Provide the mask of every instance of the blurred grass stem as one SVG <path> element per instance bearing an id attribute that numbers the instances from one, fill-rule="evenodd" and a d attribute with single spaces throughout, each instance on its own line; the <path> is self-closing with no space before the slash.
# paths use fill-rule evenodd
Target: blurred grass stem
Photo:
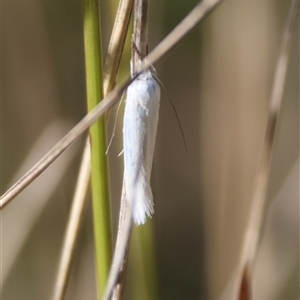
<path id="1" fill-rule="evenodd" d="M 291 42 L 292 32 L 295 19 L 297 12 L 297 8 L 299 4 L 299 0 L 292 0 L 291 3 L 285 25 L 281 47 L 275 72 L 272 93 L 269 106 L 269 110 L 267 123 L 261 153 L 253 196 L 252 207 L 248 226 L 249 236 L 245 237 L 252 241 L 245 241 L 245 250 L 248 260 L 252 261 L 256 255 L 260 229 L 262 222 L 263 208 L 265 201 L 267 187 L 269 176 L 272 154 L 275 138 L 275 131 L 281 106 L 285 80 L 288 65 L 289 53 Z"/>
<path id="2" fill-rule="evenodd" d="M 254 192 L 252 198 L 252 205 L 249 219 L 243 243 L 240 262 L 241 272 L 244 274 L 248 274 L 247 277 L 243 276 L 241 285 L 250 284 L 252 267 L 254 263 L 257 253 L 259 240 L 261 233 L 262 222 L 267 189 L 269 178 L 271 164 L 272 154 L 275 142 L 275 132 L 281 107 L 289 57 L 289 53 L 292 37 L 293 28 L 298 10 L 299 0 L 292 0 L 290 5 L 289 10 L 285 24 L 281 46 L 275 71 L 272 92 L 270 100 L 268 116 L 267 122 L 256 179 L 254 187 Z M 248 283 L 244 283 L 246 279 Z M 249 291 L 250 287 L 246 287 Z"/>
<path id="3" fill-rule="evenodd" d="M 89 139 L 87 139 L 82 159 L 73 200 L 70 215 L 68 222 L 67 228 L 64 239 L 64 243 L 62 248 L 62 252 L 60 258 L 59 266 L 54 288 L 54 290 L 51 300 L 61 300 L 64 298 L 71 269 L 71 264 L 78 238 L 80 229 L 83 222 L 84 214 L 87 203 L 87 190 L 89 185 L 90 179 L 90 170 L 91 172 L 90 163 L 90 148 Z"/>

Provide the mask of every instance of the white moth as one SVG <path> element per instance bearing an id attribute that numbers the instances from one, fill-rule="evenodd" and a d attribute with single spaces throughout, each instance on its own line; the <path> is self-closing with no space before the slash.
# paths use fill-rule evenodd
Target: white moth
<path id="1" fill-rule="evenodd" d="M 142 74 L 128 87 L 124 117 L 123 133 L 124 155 L 124 174 L 126 195 L 129 202 L 132 206 L 132 215 L 134 223 L 138 225 L 146 223 L 146 216 L 150 217 L 154 212 L 153 194 L 151 190 L 150 181 L 155 143 L 159 115 L 160 87 L 153 77 L 151 71 L 147 71 Z"/>

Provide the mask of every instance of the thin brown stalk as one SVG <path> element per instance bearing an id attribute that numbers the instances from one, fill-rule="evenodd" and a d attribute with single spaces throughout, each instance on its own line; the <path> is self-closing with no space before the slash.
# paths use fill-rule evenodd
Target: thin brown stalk
<path id="1" fill-rule="evenodd" d="M 87 191 L 90 180 L 90 150 L 89 139 L 87 139 L 82 159 L 80 168 L 73 200 L 69 219 L 60 258 L 59 267 L 52 297 L 50 298 L 53 300 L 59 300 L 63 299 L 66 291 L 68 279 L 70 274 L 71 268 L 72 258 L 74 253 L 78 238 L 80 229 L 83 222 L 84 213 L 87 202 Z"/>
<path id="2" fill-rule="evenodd" d="M 123 293 L 124 286 L 123 282 L 123 278 L 121 278 L 121 282 L 119 285 L 118 282 L 119 276 L 124 277 L 126 273 L 127 259 L 129 248 L 128 242 L 130 238 L 132 226 L 132 216 L 131 207 L 126 199 L 125 190 L 123 187 L 123 190 L 121 204 L 118 234 L 118 237 L 114 253 L 114 255 L 109 275 L 105 291 L 102 300 L 110 300 L 114 292 L 114 297 L 121 297 Z"/>
<path id="3" fill-rule="evenodd" d="M 241 284 L 244 285 L 248 284 L 248 290 L 250 289 L 251 271 L 257 252 L 261 229 L 263 218 L 262 220 L 270 171 L 272 153 L 274 148 L 275 138 L 275 131 L 282 102 L 282 98 L 286 76 L 293 28 L 298 9 L 299 0 L 292 0 L 290 6 L 285 25 L 280 52 L 274 77 L 273 86 L 269 107 L 269 110 L 266 129 L 263 142 L 254 191 L 252 198 L 252 207 L 250 213 L 249 221 L 244 239 L 240 262 L 241 272 L 247 272 L 247 284 L 244 279 Z M 246 277 L 243 274 L 243 279 Z"/>
<path id="4" fill-rule="evenodd" d="M 123 184 L 121 202 L 120 208 L 118 232 L 116 244 L 116 249 L 122 249 L 123 238 L 127 239 L 126 240 L 125 248 L 122 256 L 121 257 L 121 261 L 119 265 L 117 280 L 114 286 L 112 286 L 113 290 L 112 299 L 117 300 L 122 299 L 125 288 L 125 285 L 127 270 L 129 251 L 130 242 L 132 225 L 131 218 L 130 219 L 130 228 L 128 229 L 125 228 L 127 223 L 125 222 L 127 215 L 129 207 L 127 205 L 128 202 L 126 196 L 124 182 Z"/>
<path id="5" fill-rule="evenodd" d="M 297 7 L 299 3 L 299 0 L 292 0 L 286 22 L 284 30 L 281 48 L 275 73 L 271 98 L 270 100 L 268 118 L 261 153 L 253 196 L 252 207 L 250 215 L 248 228 L 249 236 L 247 236 L 245 243 L 247 246 L 248 250 L 245 249 L 249 261 L 253 260 L 256 254 L 262 220 L 263 210 L 269 176 L 272 154 L 274 146 L 275 129 L 277 124 L 279 114 L 282 102 L 282 97 L 288 64 L 290 44 L 291 44 L 292 31 L 297 11 Z M 250 239 L 252 242 L 246 242 Z"/>
<path id="6" fill-rule="evenodd" d="M 138 73 L 140 68 L 142 59 L 147 55 L 148 39 L 148 0 L 136 0 L 134 7 L 134 31 L 132 39 L 132 60 L 131 58 L 132 64 L 133 74 Z"/>
<path id="7" fill-rule="evenodd" d="M 105 96 L 115 87 L 116 83 L 116 79 L 123 50 L 128 29 L 132 8 L 133 4 L 133 0 L 120 0 L 114 25 L 106 57 L 104 67 L 104 94 Z"/>

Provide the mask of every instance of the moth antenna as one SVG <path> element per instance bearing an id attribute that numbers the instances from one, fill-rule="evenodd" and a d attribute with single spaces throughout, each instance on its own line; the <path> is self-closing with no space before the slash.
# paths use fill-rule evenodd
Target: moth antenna
<path id="1" fill-rule="evenodd" d="M 123 156 L 124 150 L 123 148 L 120 153 L 119 152 L 118 156 L 119 158 L 122 154 Z"/>
<path id="2" fill-rule="evenodd" d="M 114 136 L 115 136 L 115 132 L 116 128 L 117 119 L 121 105 L 124 97 L 124 92 L 123 94 L 120 101 L 119 102 L 115 118 L 114 123 L 113 131 L 108 145 L 107 148 L 106 152 L 104 153 L 107 155 L 113 140 Z M 109 116 L 110 118 L 110 113 Z"/>
<path id="3" fill-rule="evenodd" d="M 175 114 L 180 130 L 184 144 L 184 146 L 187 153 L 188 151 L 187 145 L 183 129 L 181 125 L 181 124 L 178 113 L 177 112 L 176 107 L 171 98 L 162 82 L 158 77 L 156 74 L 156 72 L 153 72 L 153 74 L 156 79 L 160 84 L 164 91 L 168 99 L 169 100 Z M 152 67 L 155 71 L 154 67 Z"/>

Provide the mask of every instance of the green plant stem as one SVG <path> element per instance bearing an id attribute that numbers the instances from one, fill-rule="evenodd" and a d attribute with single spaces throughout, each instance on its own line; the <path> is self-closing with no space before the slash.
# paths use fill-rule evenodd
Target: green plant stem
<path id="1" fill-rule="evenodd" d="M 131 286 L 131 299 L 136 299 L 151 300 L 158 299 L 157 290 L 157 272 L 156 268 L 155 245 L 155 241 L 153 223 L 153 219 L 148 219 L 146 223 L 142 226 L 137 227 L 136 225 L 133 229 L 132 238 L 133 246 L 131 250 L 132 260 L 132 272 L 134 279 L 135 284 Z"/>
<path id="2" fill-rule="evenodd" d="M 94 125 L 90 127 L 91 155 L 91 175 L 93 206 L 94 232 L 97 276 L 98 296 L 101 299 L 106 283 L 111 261 L 112 253 L 111 215 L 110 211 L 109 188 L 107 158 L 105 154 L 106 148 L 106 131 L 104 118 L 102 116 Z M 99 9 L 98 0 L 83 0 L 84 22 L 84 37 L 85 53 L 86 75 L 86 82 L 88 111 L 91 111 L 103 97 L 102 57 L 101 48 Z"/>

